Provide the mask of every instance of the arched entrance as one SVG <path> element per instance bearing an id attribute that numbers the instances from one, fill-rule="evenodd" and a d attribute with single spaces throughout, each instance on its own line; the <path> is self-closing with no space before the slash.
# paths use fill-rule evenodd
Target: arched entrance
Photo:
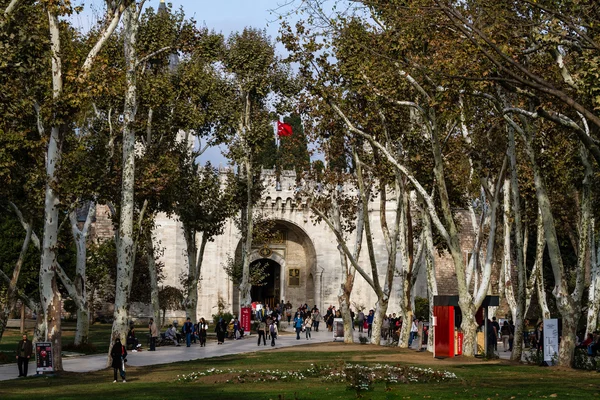
<path id="1" fill-rule="evenodd" d="M 254 243 L 249 259 L 251 265 L 257 261 L 270 263 L 268 268 L 272 273 L 267 285 L 251 289 L 251 296 L 253 301 L 260 301 L 264 299 L 267 303 L 275 305 L 282 301 L 297 305 L 309 302 L 316 304 L 320 307 L 321 292 L 320 287 L 315 279 L 316 273 L 317 258 L 314 246 L 309 236 L 301 227 L 290 221 L 276 219 L 272 228 L 276 235 L 267 243 Z M 239 288 L 233 284 L 231 301 L 233 310 L 239 310 Z M 242 244 L 240 240 L 236 250 L 236 261 L 241 263 L 242 255 Z"/>
<path id="2" fill-rule="evenodd" d="M 251 296 L 253 301 L 259 302 L 272 308 L 280 301 L 280 289 L 281 269 L 281 265 L 277 262 L 271 259 L 265 258 L 255 260 L 251 263 L 250 268 L 251 272 L 261 267 L 266 275 L 260 285 L 252 286 L 251 291 Z"/>

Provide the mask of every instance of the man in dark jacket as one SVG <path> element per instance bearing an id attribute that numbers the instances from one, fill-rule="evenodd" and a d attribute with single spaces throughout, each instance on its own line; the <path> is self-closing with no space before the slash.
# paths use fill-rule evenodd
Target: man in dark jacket
<path id="1" fill-rule="evenodd" d="M 125 369 L 125 365 L 127 354 L 126 347 L 122 345 L 119 337 L 116 337 L 113 346 L 111 350 L 111 356 L 112 360 L 111 365 L 114 371 L 114 383 L 116 383 L 118 378 L 117 372 L 119 372 L 123 382 L 126 383 Z"/>
<path id="2" fill-rule="evenodd" d="M 16 357 L 18 364 L 19 373 L 19 377 L 26 377 L 28 373 L 28 364 L 33 352 L 33 346 L 31 341 L 27 337 L 27 333 L 23 333 L 22 340 L 18 344 L 16 351 Z"/>

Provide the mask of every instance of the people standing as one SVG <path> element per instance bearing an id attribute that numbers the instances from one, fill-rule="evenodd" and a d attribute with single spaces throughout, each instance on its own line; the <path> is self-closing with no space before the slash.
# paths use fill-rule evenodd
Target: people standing
<path id="1" fill-rule="evenodd" d="M 150 318 L 149 322 L 150 342 L 150 347 L 149 351 L 155 351 L 156 349 L 156 340 L 159 336 L 158 329 L 155 323 L 153 318 Z"/>
<path id="2" fill-rule="evenodd" d="M 203 316 L 198 324 L 198 330 L 200 346 L 205 348 L 206 344 L 206 339 L 207 335 L 208 325 Z"/>
<path id="3" fill-rule="evenodd" d="M 137 351 L 138 347 L 141 347 L 138 340 L 135 335 L 135 327 L 133 321 L 131 321 L 130 324 L 130 328 L 128 332 L 126 341 L 126 345 L 129 346 L 131 345 L 132 350 L 135 352 Z"/>
<path id="4" fill-rule="evenodd" d="M 189 316 L 183 326 L 183 333 L 185 334 L 186 340 L 186 347 L 190 347 L 191 345 L 191 336 L 193 332 L 193 324 L 190 317 Z"/>
<path id="5" fill-rule="evenodd" d="M 114 371 L 114 379 L 113 383 L 116 383 L 118 378 L 117 375 L 118 370 L 119 372 L 124 384 L 126 382 L 125 371 L 125 365 L 127 353 L 125 346 L 122 345 L 119 337 L 117 336 L 115 339 L 113 346 L 111 350 L 111 355 L 112 361 L 111 365 Z"/>
<path id="6" fill-rule="evenodd" d="M 383 340 L 387 340 L 388 338 L 390 327 L 390 319 L 386 316 L 384 314 L 384 319 L 382 323 L 381 334 Z"/>
<path id="7" fill-rule="evenodd" d="M 33 344 L 28 338 L 26 333 L 24 333 L 16 348 L 16 356 L 19 372 L 19 377 L 26 377 L 28 373 L 28 366 L 29 360 L 33 353 Z"/>
<path id="8" fill-rule="evenodd" d="M 304 322 L 306 337 L 307 340 L 311 339 L 311 331 L 313 323 L 313 321 L 309 313 L 308 315 Z"/>
<path id="9" fill-rule="evenodd" d="M 240 325 L 239 321 L 237 317 L 235 317 L 234 320 L 233 327 L 234 339 L 237 340 L 241 338 L 240 329 Z"/>
<path id="10" fill-rule="evenodd" d="M 515 326 L 512 320 L 509 320 L 509 326 L 510 330 L 509 337 L 509 351 L 511 351 L 512 353 L 514 341 L 515 327 Z"/>
<path id="11" fill-rule="evenodd" d="M 488 318 L 486 323 L 487 335 L 487 348 L 486 350 L 488 359 L 496 358 L 495 351 L 495 345 L 497 341 L 498 335 L 495 327 L 492 321 Z"/>
<path id="12" fill-rule="evenodd" d="M 504 352 L 509 351 L 509 343 L 510 329 L 509 325 L 507 321 L 504 321 L 502 326 L 500 330 L 501 334 L 501 339 L 503 343 L 503 348 Z"/>
<path id="13" fill-rule="evenodd" d="M 357 315 L 358 330 L 360 334 L 361 333 L 364 332 L 364 327 L 363 329 L 365 318 L 364 312 L 361 310 L 360 309 Z"/>
<path id="14" fill-rule="evenodd" d="M 497 320 L 496 321 L 496 317 L 492 317 L 492 324 L 494 327 L 496 334 L 496 338 L 493 342 L 495 352 L 496 350 L 497 352 L 497 343 L 500 335 L 501 329 L 500 331 L 500 326 Z"/>
<path id="15" fill-rule="evenodd" d="M 261 337 L 262 337 L 263 343 L 266 347 L 266 329 L 267 327 L 265 319 L 263 319 L 259 321 L 259 322 L 257 330 L 258 336 L 258 344 L 256 345 L 260 346 Z"/>
<path id="16" fill-rule="evenodd" d="M 227 329 L 227 327 L 225 321 L 221 317 L 215 327 L 215 331 L 217 335 L 217 339 L 218 345 L 222 345 L 224 342 Z"/>
<path id="17" fill-rule="evenodd" d="M 275 341 L 277 337 L 278 333 L 278 329 L 275 320 L 273 320 L 269 328 L 269 330 L 271 338 L 271 346 L 274 347 L 275 345 Z"/>
<path id="18" fill-rule="evenodd" d="M 537 356 L 539 360 L 541 360 L 540 364 L 543 365 L 545 364 L 544 358 L 543 345 L 544 340 L 543 325 L 543 321 L 538 324 L 536 332 L 536 340 Z"/>
<path id="19" fill-rule="evenodd" d="M 410 333 L 408 346 L 411 347 L 413 341 L 417 335 L 418 333 L 418 319 L 415 317 L 413 317 L 413 321 L 412 321 Z"/>
<path id="20" fill-rule="evenodd" d="M 368 327 L 368 337 L 371 338 L 372 334 L 372 326 L 374 318 L 374 311 L 371 309 L 369 312 L 369 313 L 366 318 L 367 325 Z"/>
<path id="21" fill-rule="evenodd" d="M 313 325 L 315 332 L 318 332 L 319 324 L 322 320 L 322 317 L 318 308 L 313 311 L 312 321 L 313 319 Z"/>
<path id="22" fill-rule="evenodd" d="M 303 323 L 304 322 L 301 315 L 299 313 L 294 319 L 294 326 L 296 331 L 297 337 L 296 339 L 299 340 L 300 338 L 300 333 L 302 329 Z"/>

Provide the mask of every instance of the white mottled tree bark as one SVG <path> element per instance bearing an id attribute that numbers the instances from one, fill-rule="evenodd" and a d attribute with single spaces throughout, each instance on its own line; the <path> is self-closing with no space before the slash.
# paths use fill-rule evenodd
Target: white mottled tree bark
<path id="1" fill-rule="evenodd" d="M 504 184 L 503 202 L 504 208 L 503 219 L 504 233 L 502 269 L 503 271 L 502 275 L 504 279 L 503 283 L 504 293 L 506 299 L 512 316 L 516 315 L 517 303 L 514 294 L 512 279 L 512 263 L 511 250 L 512 246 L 511 235 L 512 227 L 511 204 L 511 196 L 510 191 L 511 184 L 510 179 L 506 178 Z"/>
<path id="2" fill-rule="evenodd" d="M 338 248 L 342 270 L 342 283 L 338 295 L 338 299 L 343 320 L 344 328 L 344 343 L 353 343 L 353 322 L 350 309 L 351 303 L 351 295 L 355 280 L 356 270 L 353 266 L 349 264 L 348 259 L 342 248 Z M 359 200 L 357 212 L 356 235 L 353 258 L 358 261 L 362 244 L 364 226 L 363 219 L 364 221 L 363 203 Z M 333 224 L 338 232 L 343 232 L 342 219 L 339 206 L 336 199 L 336 194 L 332 192 L 331 199 L 331 211 Z"/>
<path id="3" fill-rule="evenodd" d="M 523 335 L 524 319 L 526 303 L 526 287 L 527 283 L 526 268 L 524 258 L 523 228 L 520 201 L 520 195 L 518 183 L 516 153 L 516 146 L 514 133 L 514 129 L 508 125 L 508 132 L 509 140 L 508 152 L 510 168 L 510 176 L 512 201 L 513 205 L 513 215 L 515 223 L 515 238 L 517 258 L 517 288 L 516 305 L 513 315 L 515 328 L 513 346 L 511 357 L 512 361 L 521 361 L 523 341 Z M 510 193 L 505 192 L 505 197 Z M 508 274 L 508 270 L 504 271 Z"/>
<path id="4" fill-rule="evenodd" d="M 53 366 L 56 371 L 63 371 L 61 352 L 62 347 L 61 334 L 61 306 L 62 298 L 58 288 L 56 270 L 56 252 L 58 240 L 59 214 L 59 198 L 54 188 L 57 182 L 56 169 L 61 157 L 61 138 L 58 125 L 51 128 L 46 157 L 46 184 L 44 206 L 44 228 L 41 252 L 41 263 L 39 277 L 40 297 L 46 325 L 46 334 L 45 340 L 51 342 L 53 347 Z M 55 12 L 48 10 L 52 60 L 52 87 L 53 99 L 57 100 L 61 97 L 63 89 L 60 33 L 58 17 Z"/>
<path id="5" fill-rule="evenodd" d="M 208 238 L 205 234 L 202 234 L 200 247 L 198 248 L 196 241 L 197 236 L 195 231 L 194 231 L 184 225 L 184 236 L 186 240 L 188 260 L 188 282 L 186 298 L 186 315 L 191 318 L 193 322 L 197 322 L 198 282 L 200 277 L 204 254 Z"/>
<path id="6" fill-rule="evenodd" d="M 434 296 L 438 295 L 435 265 L 433 234 L 430 217 L 427 211 L 423 211 L 423 224 L 425 245 L 424 243 L 425 260 L 427 269 L 427 280 L 429 304 L 429 311 L 430 315 L 429 321 L 433 321 Z M 429 352 L 433 352 L 434 342 L 434 332 L 433 325 L 430 324 L 427 347 Z"/>
<path id="7" fill-rule="evenodd" d="M 111 339 L 117 336 L 121 338 L 121 342 L 125 343 L 128 326 L 128 316 L 130 295 L 132 284 L 135 252 L 134 229 L 134 212 L 135 206 L 134 197 L 135 157 L 135 134 L 134 125 L 137 107 L 137 78 L 136 69 L 137 61 L 136 40 L 139 23 L 139 10 L 137 5 L 134 1 L 125 11 L 123 17 L 123 33 L 126 76 L 126 89 L 123 116 L 123 133 L 122 156 L 123 161 L 121 199 L 117 247 L 117 268 L 114 316 Z M 110 363 L 110 347 L 109 349 L 107 365 Z"/>
<path id="8" fill-rule="evenodd" d="M 155 322 L 158 326 L 160 323 L 160 315 L 159 292 L 157 271 L 154 247 L 152 239 L 152 235 L 150 231 L 145 237 L 146 253 L 148 268 L 149 270 L 150 286 L 151 293 L 150 294 L 152 310 L 152 314 Z"/>
<path id="9" fill-rule="evenodd" d="M 246 204 L 244 212 L 241 213 L 244 220 L 242 224 L 244 230 L 243 234 L 242 249 L 242 280 L 239 287 L 240 295 L 240 307 L 246 307 L 252 303 L 251 295 L 250 268 L 250 258 L 252 246 L 254 219 L 253 221 L 254 206 L 252 197 L 253 181 L 251 163 L 249 154 L 243 161 L 245 171 L 246 187 Z"/>
<path id="10" fill-rule="evenodd" d="M 595 221 L 593 218 L 590 222 L 591 227 L 590 250 L 590 282 L 588 296 L 588 308 L 586 330 L 586 335 L 597 330 L 598 322 L 598 314 L 600 310 L 600 235 L 596 241 L 594 237 L 595 229 Z"/>
<path id="11" fill-rule="evenodd" d="M 565 271 L 549 197 L 546 188 L 531 141 L 531 133 L 526 131 L 508 119 L 519 133 L 523 136 L 526 146 L 526 150 L 530 159 L 534 175 L 534 183 L 539 207 L 542 217 L 548 250 L 555 281 L 555 286 L 553 292 L 557 307 L 561 315 L 563 324 L 561 344 L 558 357 L 558 365 L 571 368 L 576 344 L 576 331 L 581 312 L 581 300 L 584 286 L 585 258 L 588 250 L 589 226 L 589 221 L 591 217 L 591 198 L 590 185 L 591 168 L 585 154 L 581 157 L 586 167 L 586 175 L 581 203 L 579 230 L 578 259 L 576 269 L 575 288 L 573 292 L 569 293 L 568 283 L 565 275 Z"/>
<path id="12" fill-rule="evenodd" d="M 88 342 L 89 330 L 89 304 L 87 300 L 86 281 L 87 241 L 92 220 L 95 215 L 96 207 L 95 201 L 90 202 L 88 212 L 83 227 L 79 230 L 76 212 L 72 211 L 69 216 L 73 238 L 76 248 L 76 277 L 74 282 L 77 299 L 76 304 L 78 305 L 77 314 L 77 325 L 74 342 L 75 345 L 80 345 Z"/>

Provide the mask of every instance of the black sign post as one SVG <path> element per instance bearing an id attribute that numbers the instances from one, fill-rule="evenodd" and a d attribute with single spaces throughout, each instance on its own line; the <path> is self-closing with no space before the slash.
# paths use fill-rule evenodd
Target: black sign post
<path id="1" fill-rule="evenodd" d="M 36 362 L 36 370 L 38 373 L 42 372 L 54 372 L 52 352 L 52 343 L 48 342 L 39 342 L 35 344 Z"/>

